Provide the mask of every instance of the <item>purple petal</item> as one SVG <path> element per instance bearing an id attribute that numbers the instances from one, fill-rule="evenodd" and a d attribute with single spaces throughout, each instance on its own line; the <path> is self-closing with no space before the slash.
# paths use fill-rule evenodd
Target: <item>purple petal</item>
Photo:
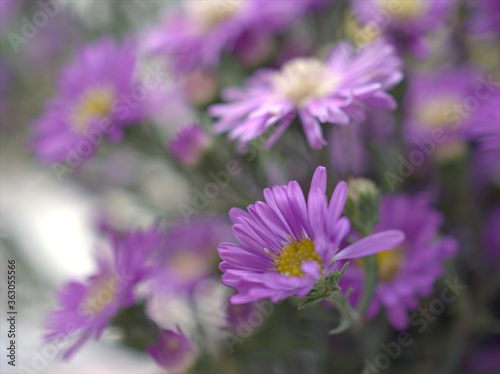
<path id="1" fill-rule="evenodd" d="M 334 258 L 336 261 L 346 259 L 358 258 L 367 256 L 386 250 L 396 247 L 404 241 L 405 235 L 400 230 L 388 230 L 365 237 L 345 248 L 335 255 Z"/>

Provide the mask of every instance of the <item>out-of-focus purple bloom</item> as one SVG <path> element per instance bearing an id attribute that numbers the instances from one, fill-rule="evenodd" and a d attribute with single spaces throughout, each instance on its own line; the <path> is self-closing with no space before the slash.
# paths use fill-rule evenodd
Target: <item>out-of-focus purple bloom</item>
<path id="1" fill-rule="evenodd" d="M 147 350 L 150 355 L 160 366 L 169 370 L 169 372 L 176 373 L 185 372 L 193 363 L 197 354 L 197 349 L 191 340 L 177 327 L 177 331 L 167 330 L 162 330 L 158 337 L 158 341 L 153 345 L 148 345 Z"/>
<path id="2" fill-rule="evenodd" d="M 500 149 L 485 149 L 481 148 L 479 149 L 475 149 L 471 157 L 471 172 L 472 176 L 471 181 L 475 186 L 482 186 L 486 184 L 492 184 L 500 187 Z"/>
<path id="3" fill-rule="evenodd" d="M 491 97 L 490 87 L 485 86 L 479 78 L 481 74 L 473 68 L 462 68 L 428 72 L 414 72 L 409 77 L 408 89 L 404 101 L 405 120 L 403 132 L 406 139 L 409 144 L 427 140 L 437 146 L 452 141 L 466 139 L 468 131 L 476 126 L 480 121 L 480 117 L 473 112 L 489 105 L 485 99 Z"/>
<path id="4" fill-rule="evenodd" d="M 198 69 L 184 74 L 180 83 L 180 87 L 184 95 L 193 105 L 204 106 L 212 102 L 216 97 L 218 93 L 218 84 L 214 73 L 208 70 L 204 70 Z"/>
<path id="5" fill-rule="evenodd" d="M 167 13 L 163 22 L 148 33 L 145 37 L 144 44 L 147 51 L 156 54 L 163 53 L 169 55 L 174 61 L 177 69 L 184 71 L 200 67 L 216 67 L 222 52 L 226 50 L 242 53 L 242 48 L 248 47 L 248 43 L 253 42 L 251 48 L 255 47 L 255 42 L 261 45 L 264 39 L 283 31 L 306 12 L 324 2 L 320 0 L 267 1 L 265 5 L 259 0 L 191 0 L 183 2 L 183 9 Z"/>
<path id="6" fill-rule="evenodd" d="M 479 36 L 488 36 L 499 37 L 500 33 L 500 2 L 496 0 L 475 0 L 468 3 L 474 5 L 473 14 L 470 20 L 470 29 L 473 34 Z"/>
<path id="7" fill-rule="evenodd" d="M 57 97 L 48 102 L 43 113 L 34 123 L 32 145 L 39 159 L 44 162 L 65 161 L 69 154 L 76 154 L 83 160 L 91 158 L 104 136 L 113 141 L 119 141 L 123 135 L 123 127 L 132 123 L 143 115 L 143 100 L 135 100 L 133 88 L 137 62 L 134 44 L 127 42 L 120 44 L 110 38 L 103 38 L 80 49 L 72 62 L 62 70 L 58 84 Z"/>
<path id="8" fill-rule="evenodd" d="M 370 157 L 364 141 L 363 134 L 361 133 L 362 125 L 358 123 L 354 123 L 350 126 L 346 127 L 334 127 L 330 130 L 329 137 L 328 147 L 331 163 L 336 173 L 342 176 L 360 176 L 368 170 Z"/>
<path id="9" fill-rule="evenodd" d="M 361 121 L 365 120 L 365 107 L 371 107 L 392 110 L 397 106 L 396 101 L 385 91 L 395 86 L 402 79 L 401 62 L 390 45 L 376 42 L 356 51 L 346 43 L 341 43 L 334 48 L 326 62 L 313 58 L 297 58 L 286 63 L 279 71 L 264 69 L 257 72 L 248 82 L 246 88 L 227 88 L 222 95 L 229 103 L 213 105 L 208 109 L 211 115 L 220 118 L 215 125 L 216 132 L 229 132 L 229 138 L 233 140 L 238 139 L 240 143 L 246 144 L 269 130 L 274 130 L 266 144 L 267 148 L 271 147 L 289 126 L 295 117 L 299 117 L 309 145 L 317 150 L 326 144 L 322 131 L 321 124 L 326 122 L 341 125 L 348 125 L 352 120 Z"/>
<path id="10" fill-rule="evenodd" d="M 228 301 L 227 308 L 227 326 L 230 331 L 237 332 L 239 328 L 241 328 L 244 326 L 248 326 L 248 322 L 250 318 L 253 313 L 259 313 L 259 317 L 261 314 L 257 306 L 260 302 L 255 302 L 243 304 L 233 304 Z"/>
<path id="11" fill-rule="evenodd" d="M 444 273 L 443 262 L 452 256 L 457 250 L 457 244 L 455 240 L 449 237 L 438 238 L 437 234 L 443 219 L 441 214 L 430 207 L 426 197 L 410 197 L 402 195 L 381 198 L 381 219 L 374 229 L 375 233 L 385 230 L 394 229 L 400 230 L 406 235 L 406 240 L 395 248 L 391 250 L 377 253 L 379 273 L 379 282 L 376 287 L 374 296 L 368 311 L 368 317 L 374 318 L 383 305 L 390 323 L 397 329 L 403 329 L 407 327 L 409 322 L 406 311 L 416 309 L 419 304 L 418 298 L 432 294 L 434 281 Z M 362 289 L 365 275 L 362 267 L 355 262 L 351 262 L 340 283 L 343 289 L 353 288 L 352 301 L 357 304 Z"/>
<path id="12" fill-rule="evenodd" d="M 480 105 L 475 112 L 471 114 L 473 124 L 467 128 L 470 137 L 479 141 L 484 149 L 500 149 L 500 87 L 497 87 L 493 94 L 484 101 L 480 103 Z"/>
<path id="13" fill-rule="evenodd" d="M 18 0 L 0 0 L 0 38 L 3 38 L 9 30 L 10 23 L 12 18 L 14 18 L 18 10 L 22 4 L 22 1 Z"/>
<path id="14" fill-rule="evenodd" d="M 135 231 L 119 234 L 114 231 L 111 235 L 111 252 L 104 255 L 102 251 L 97 259 L 98 269 L 96 273 L 87 279 L 85 283 L 77 282 L 70 282 L 63 287 L 59 294 L 60 307 L 49 313 L 46 322 L 46 332 L 45 339 L 50 342 L 61 340 L 73 342 L 70 347 L 64 354 L 64 358 L 68 358 L 73 354 L 90 338 L 98 339 L 113 317 L 122 308 L 132 305 L 135 301 L 134 290 L 137 284 L 143 280 L 148 272 L 146 265 L 147 257 L 162 244 L 163 237 L 157 227 L 155 227 L 147 231 Z"/>
<path id="15" fill-rule="evenodd" d="M 212 141 L 210 136 L 202 127 L 195 123 L 194 123 L 183 128 L 178 132 L 174 136 L 169 142 L 167 146 L 169 152 L 177 161 L 186 166 L 195 166 L 198 164 L 205 153 L 212 145 Z"/>
<path id="16" fill-rule="evenodd" d="M 217 244 L 229 238 L 230 232 L 228 223 L 220 218 L 206 217 L 193 220 L 188 223 L 181 222 L 174 224 L 166 230 L 165 235 L 164 245 L 154 256 L 151 270 L 147 282 L 152 292 L 173 292 L 190 291 L 202 280 L 210 276 L 213 272 L 217 258 Z"/>
<path id="17" fill-rule="evenodd" d="M 428 54 L 428 48 L 426 44 L 424 36 L 429 31 L 434 30 L 443 25 L 455 6 L 455 0 L 353 0 L 352 5 L 352 12 L 362 26 L 369 26 L 371 30 L 383 31 L 386 38 L 391 41 L 400 48 L 409 49 L 416 57 L 423 58 Z"/>
<path id="18" fill-rule="evenodd" d="M 346 178 L 352 176 L 360 176 L 365 175 L 371 171 L 374 165 L 368 146 L 384 150 L 384 157 L 390 158 L 391 154 L 385 151 L 390 151 L 396 135 L 397 128 L 394 113 L 377 109 L 367 110 L 367 119 L 363 122 L 354 122 L 351 126 L 337 127 L 333 127 L 330 131 L 328 139 L 328 149 L 331 163 L 337 176 L 341 178 Z"/>
<path id="19" fill-rule="evenodd" d="M 219 245 L 219 254 L 223 261 L 219 266 L 223 273 L 222 280 L 224 284 L 237 290 L 230 300 L 236 305 L 269 298 L 273 303 L 294 295 L 305 297 L 320 278 L 329 276 L 335 269 L 335 261 L 366 256 L 397 246 L 403 241 L 404 237 L 400 231 L 392 230 L 379 233 L 362 239 L 346 247 L 339 251 L 339 246 L 350 230 L 350 223 L 348 219 L 341 216 L 347 196 L 347 186 L 343 181 L 336 186 L 329 204 L 326 197 L 326 169 L 318 166 L 313 177 L 307 203 L 299 185 L 295 180 L 284 186 L 278 186 L 264 190 L 265 202 L 258 202 L 249 206 L 246 211 L 234 207 L 229 213 L 233 223 L 233 233 L 240 244 L 224 242 Z"/>

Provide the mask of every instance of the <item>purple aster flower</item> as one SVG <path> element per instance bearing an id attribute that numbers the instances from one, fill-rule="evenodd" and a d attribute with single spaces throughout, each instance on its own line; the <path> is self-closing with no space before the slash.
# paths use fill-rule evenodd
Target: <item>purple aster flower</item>
<path id="1" fill-rule="evenodd" d="M 209 135 L 202 127 L 195 123 L 193 123 L 181 129 L 169 142 L 167 146 L 169 153 L 180 163 L 186 166 L 196 166 L 200 161 L 206 152 L 211 147 L 212 143 L 211 137 Z"/>
<path id="2" fill-rule="evenodd" d="M 496 0 L 475 0 L 470 2 L 474 7 L 472 18 L 470 20 L 470 29 L 473 34 L 479 36 L 498 36 L 500 32 L 500 2 Z"/>
<path id="3" fill-rule="evenodd" d="M 482 146 L 485 150 L 492 149 L 500 149 L 500 90 L 497 88 L 483 103 L 482 101 L 476 111 L 471 114 L 471 120 L 472 124 L 466 129 L 471 138 L 479 140 Z"/>
<path id="4" fill-rule="evenodd" d="M 169 372 L 176 373 L 184 372 L 193 364 L 197 354 L 197 349 L 191 340 L 177 327 L 177 331 L 167 330 L 162 330 L 159 335 L 158 340 L 155 345 L 148 345 L 147 349 L 150 355 L 160 366 L 169 370 Z"/>
<path id="5" fill-rule="evenodd" d="M 392 110 L 397 106 L 396 101 L 385 91 L 395 86 L 402 79 L 401 62 L 390 45 L 378 41 L 356 51 L 346 43 L 340 43 L 332 52 L 326 62 L 313 58 L 297 58 L 289 61 L 279 71 L 263 69 L 250 79 L 245 88 L 228 88 L 223 93 L 223 97 L 230 103 L 214 105 L 209 108 L 209 112 L 212 116 L 221 117 L 215 126 L 216 131 L 221 132 L 229 131 L 230 140 L 238 139 L 243 145 L 273 128 L 274 132 L 266 143 L 266 147 L 272 146 L 291 123 L 296 116 L 300 118 L 305 135 L 310 146 L 316 149 L 320 148 L 326 144 L 320 123 L 329 123 L 347 126 L 351 120 L 362 121 L 365 117 L 365 107 L 371 107 Z"/>
<path id="6" fill-rule="evenodd" d="M 466 139 L 468 130 L 475 127 L 482 119 L 473 112 L 489 105 L 479 98 L 490 97 L 491 93 L 488 87 L 481 86 L 480 73 L 472 68 L 465 67 L 456 69 L 448 69 L 430 72 L 413 72 L 409 77 L 408 87 L 404 101 L 405 121 L 403 125 L 403 131 L 407 142 L 417 144 L 421 141 L 431 141 L 439 146 L 445 143 Z"/>
<path id="7" fill-rule="evenodd" d="M 383 31 L 386 38 L 387 38 L 399 47 L 409 48 L 412 53 L 417 57 L 424 58 L 428 53 L 428 48 L 424 37 L 427 32 L 435 29 L 443 25 L 447 18 L 451 13 L 455 5 L 454 0 L 353 0 L 352 5 L 352 10 L 353 14 L 361 25 L 368 26 L 372 30 Z"/>
<path id="8" fill-rule="evenodd" d="M 471 183 L 476 187 L 480 187 L 488 184 L 500 186 L 500 149 L 492 149 L 476 148 L 471 155 Z"/>
<path id="9" fill-rule="evenodd" d="M 248 48 L 248 43 L 252 42 L 251 49 L 259 48 L 255 44 L 263 44 L 263 39 L 283 31 L 294 21 L 300 17 L 311 8 L 323 2 L 321 0 L 267 1 L 264 7 L 261 0 L 192 0 L 183 2 L 183 9 L 166 14 L 165 20 L 146 35 L 144 42 L 146 50 L 153 54 L 164 53 L 173 58 L 177 69 L 184 71 L 199 67 L 215 67 L 218 63 L 221 54 L 224 50 L 237 51 L 241 56 L 242 48 Z"/>
<path id="10" fill-rule="evenodd" d="M 158 250 L 151 259 L 153 263 L 146 283 L 150 286 L 150 291 L 153 293 L 190 291 L 203 280 L 212 275 L 216 268 L 217 254 L 217 244 L 229 238 L 229 226 L 226 220 L 213 217 L 203 217 L 187 223 L 175 223 L 168 228 L 165 233 L 165 245 Z"/>
<path id="11" fill-rule="evenodd" d="M 46 331 L 45 339 L 52 342 L 57 341 L 71 342 L 69 349 L 65 352 L 63 357 L 67 359 L 73 354 L 90 338 L 98 339 L 115 314 L 122 308 L 130 306 L 135 302 L 134 290 L 136 285 L 146 277 L 148 270 L 145 263 L 150 254 L 162 243 L 163 237 L 157 228 L 153 228 L 147 231 L 137 231 L 120 234 L 114 232 L 111 236 L 111 253 L 101 254 L 97 259 L 98 271 L 84 282 L 70 282 L 63 287 L 59 293 L 60 307 L 51 312 L 46 321 Z"/>
<path id="12" fill-rule="evenodd" d="M 335 269 L 337 260 L 364 257 L 397 246 L 403 241 L 404 237 L 400 231 L 392 230 L 378 233 L 362 239 L 338 251 L 340 245 L 350 230 L 350 223 L 348 219 L 341 216 L 347 196 L 347 186 L 343 181 L 337 185 L 328 204 L 326 196 L 327 175 L 325 167 L 317 167 L 312 180 L 307 202 L 299 185 L 295 180 L 287 185 L 264 189 L 265 202 L 258 202 L 249 206 L 246 211 L 234 207 L 229 213 L 234 224 L 232 230 L 234 235 L 240 244 L 224 242 L 219 245 L 219 254 L 223 261 L 220 265 L 223 283 L 238 290 L 230 299 L 233 304 L 241 304 L 268 298 L 274 303 L 294 295 L 305 297 L 320 278 L 329 276 Z"/>
<path id="13" fill-rule="evenodd" d="M 123 134 L 123 127 L 138 119 L 143 113 L 141 100 L 134 101 L 131 96 L 137 64 L 134 46 L 128 42 L 119 44 L 110 38 L 103 38 L 80 49 L 72 62 L 63 69 L 60 75 L 56 98 L 49 101 L 41 117 L 35 121 L 32 145 L 39 159 L 46 162 L 64 161 L 72 154 L 82 160 L 89 159 L 95 152 L 103 137 L 113 141 L 119 141 Z"/>
<path id="14" fill-rule="evenodd" d="M 397 329 L 405 329 L 408 325 L 407 311 L 416 309 L 419 304 L 418 298 L 428 296 L 432 293 L 434 281 L 444 273 L 443 263 L 457 251 L 457 244 L 455 240 L 449 237 L 438 238 L 438 231 L 442 221 L 442 215 L 430 207 L 427 200 L 423 197 L 410 197 L 402 195 L 397 196 L 383 197 L 381 203 L 381 218 L 374 230 L 375 233 L 391 229 L 401 230 L 406 236 L 405 241 L 391 250 L 377 253 L 379 273 L 379 282 L 376 287 L 374 296 L 368 311 L 368 317 L 374 318 L 383 305 L 390 323 Z M 340 283 L 342 289 L 347 289 L 352 287 L 354 291 L 351 297 L 354 304 L 358 302 L 363 286 L 365 274 L 362 266 L 352 261 Z"/>

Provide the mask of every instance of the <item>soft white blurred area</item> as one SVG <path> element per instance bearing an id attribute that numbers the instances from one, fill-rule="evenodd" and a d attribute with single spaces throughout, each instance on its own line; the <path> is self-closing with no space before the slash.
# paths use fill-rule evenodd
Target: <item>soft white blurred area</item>
<path id="1" fill-rule="evenodd" d="M 94 38 L 80 33 L 113 28 L 113 23 L 130 23 L 130 33 L 138 32 L 149 21 L 155 20 L 162 6 L 175 6 L 176 1 L 152 0 L 126 0 L 127 7 L 119 7 L 121 1 L 91 0 L 61 1 L 61 8 L 36 38 L 30 39 L 19 54 L 15 54 L 10 46 L 6 49 L 11 55 L 8 73 L 10 85 L 7 90 L 17 93 L 6 100 L 7 106 L 0 105 L 0 214 L 0 373 L 160 373 L 160 369 L 149 356 L 129 350 L 118 342 L 118 334 L 106 332 L 99 342 L 88 341 L 70 361 L 61 361 L 50 345 L 44 345 L 42 324 L 48 311 L 57 305 L 56 292 L 64 283 L 73 280 L 83 280 L 95 270 L 94 256 L 99 239 L 96 230 L 97 221 L 103 217 L 119 228 L 128 229 L 148 226 L 155 221 L 179 215 L 178 204 L 184 202 L 188 203 L 192 193 L 185 180 L 172 170 L 166 162 L 116 145 L 112 154 L 106 154 L 59 179 L 51 167 L 38 164 L 28 148 L 31 121 L 39 114 L 45 100 L 53 94 L 59 69 L 81 42 Z M 16 338 L 16 368 L 7 364 L 7 261 L 11 259 L 16 259 L 16 308 L 18 312 Z M 190 114 L 181 102 L 174 102 L 175 114 L 163 104 L 172 97 L 169 82 L 165 82 L 167 88 L 163 95 L 156 95 L 159 110 L 153 121 L 161 135 L 167 138 Z M 39 10 L 39 3 L 29 5 L 27 0 L 14 11 L 29 9 L 30 13 L 13 13 L 7 29 L 20 33 L 22 15 L 32 19 L 34 12 Z M 55 28 L 58 43 L 56 52 L 44 47 L 44 32 L 61 23 L 66 27 Z M 28 53 L 38 54 L 42 51 L 48 64 L 43 66 Z M 66 35 L 68 26 L 76 35 Z M 155 66 L 156 61 L 146 61 L 148 66 Z M 52 42 L 52 33 L 48 32 L 47 40 Z M 175 122 L 167 122 L 168 118 L 175 118 Z"/>
<path id="2" fill-rule="evenodd" d="M 64 282 L 70 279 L 79 279 L 91 272 L 94 267 L 92 256 L 95 240 L 92 228 L 93 212 L 97 205 L 97 200 L 70 182 L 60 183 L 49 172 L 26 168 L 22 169 L 19 164 L 9 167 L 2 162 L 0 176 L 0 218 L 2 234 L 1 278 L 2 288 L 2 295 L 6 295 L 6 275 L 8 259 L 16 259 L 17 265 L 17 367 L 13 368 L 7 364 L 5 355 L 7 344 L 6 305 L 6 296 L 2 297 L 1 305 L 2 315 L 2 332 L 1 337 L 2 347 L 1 372 L 76 373 L 133 373 L 156 372 L 155 366 L 146 356 L 123 352 L 118 346 L 105 341 L 96 344 L 92 343 L 83 348 L 75 358 L 69 362 L 61 362 L 55 358 L 54 350 L 49 346 L 43 344 L 41 337 L 41 324 L 48 308 L 55 305 L 55 290 Z"/>

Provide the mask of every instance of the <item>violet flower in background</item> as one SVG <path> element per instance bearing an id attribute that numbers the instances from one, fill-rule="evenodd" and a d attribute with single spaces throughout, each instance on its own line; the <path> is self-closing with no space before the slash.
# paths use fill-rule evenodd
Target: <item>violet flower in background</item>
<path id="1" fill-rule="evenodd" d="M 487 185 L 500 186 L 500 149 L 484 149 L 483 147 L 479 147 L 473 150 L 469 162 L 470 163 L 471 183 L 475 188 L 482 187 Z"/>
<path id="2" fill-rule="evenodd" d="M 190 223 L 178 222 L 173 224 L 165 230 L 164 244 L 152 257 L 151 269 L 148 275 L 147 283 L 153 293 L 166 293 L 171 292 L 178 293 L 182 291 L 189 292 L 203 280 L 212 275 L 217 263 L 217 246 L 221 241 L 226 240 L 230 237 L 230 228 L 227 221 L 216 217 L 205 217 L 194 219 Z"/>
<path id="3" fill-rule="evenodd" d="M 395 86 L 402 79 L 401 62 L 390 45 L 379 42 L 375 42 L 355 52 L 347 43 L 340 43 L 332 51 L 326 62 L 313 58 L 297 58 L 288 62 L 278 71 L 262 69 L 250 78 L 244 88 L 227 88 L 222 95 L 229 103 L 213 105 L 209 109 L 209 114 L 219 118 L 214 128 L 218 132 L 229 132 L 229 139 L 245 144 L 272 129 L 274 131 L 266 143 L 266 148 L 270 148 L 288 128 L 295 117 L 299 116 L 309 147 L 317 149 L 327 144 L 322 133 L 321 122 L 347 126 L 352 120 L 361 121 L 365 120 L 365 108 L 369 107 L 392 110 L 398 105 L 386 91 Z"/>
<path id="4" fill-rule="evenodd" d="M 350 230 L 350 223 L 348 219 L 341 216 L 347 196 L 347 186 L 343 181 L 336 186 L 329 204 L 326 197 L 326 168 L 318 167 L 313 176 L 307 202 L 301 189 L 296 181 L 292 181 L 286 186 L 278 186 L 264 190 L 265 202 L 258 202 L 247 207 L 247 212 L 234 207 L 229 213 L 233 224 L 233 233 L 240 244 L 225 242 L 220 244 L 218 249 L 222 262 L 219 267 L 223 273 L 222 282 L 238 292 L 230 298 L 232 303 L 241 304 L 268 298 L 273 302 L 277 302 L 293 295 L 305 297 L 320 278 L 329 276 L 335 269 L 337 260 L 363 257 L 395 247 L 403 241 L 404 237 L 400 231 L 392 230 L 381 232 L 364 238 L 346 247 L 339 251 L 339 246 Z"/>
<path id="5" fill-rule="evenodd" d="M 388 319 L 394 328 L 401 330 L 407 328 L 409 323 L 408 311 L 417 309 L 419 305 L 419 298 L 429 296 L 433 290 L 433 284 L 444 272 L 444 261 L 452 257 L 458 250 L 457 242 L 450 237 L 439 238 L 438 233 L 443 220 L 442 215 L 430 206 L 428 201 L 423 196 L 413 197 L 402 195 L 382 197 L 380 222 L 374 228 L 375 233 L 387 230 L 401 230 L 405 235 L 405 240 L 394 248 L 388 251 L 383 251 L 376 254 L 379 272 L 379 281 L 376 286 L 375 293 L 368 311 L 368 318 L 374 318 L 382 307 L 385 311 Z M 356 262 L 352 260 L 340 283 L 341 287 L 346 290 L 352 287 L 354 291 L 350 299 L 356 304 L 363 289 L 364 269 Z"/>
<path id="6" fill-rule="evenodd" d="M 144 279 L 147 273 L 146 261 L 153 251 L 163 244 L 163 237 L 158 228 L 154 227 L 146 231 L 132 231 L 122 234 L 109 232 L 110 238 L 111 252 L 100 251 L 97 257 L 98 271 L 83 283 L 73 281 L 66 284 L 59 293 L 59 300 L 60 306 L 48 315 L 45 326 L 46 330 L 45 339 L 50 342 L 61 341 L 72 341 L 71 345 L 65 352 L 63 357 L 67 359 L 72 355 L 90 338 L 97 340 L 108 325 L 115 314 L 121 309 L 132 305 L 136 302 L 135 291 L 136 286 Z"/>
<path id="7" fill-rule="evenodd" d="M 196 347 L 193 343 L 178 327 L 177 331 L 169 330 L 161 330 L 156 343 L 148 345 L 147 350 L 151 357 L 155 360 L 157 364 L 166 369 L 170 372 L 175 373 L 185 372 L 193 363 L 197 355 L 197 351 Z"/>
<path id="8" fill-rule="evenodd" d="M 499 37 L 500 29 L 500 2 L 496 0 L 473 0 L 467 3 L 472 9 L 472 17 L 469 24 L 471 33 L 476 36 L 487 37 Z"/>
<path id="9" fill-rule="evenodd" d="M 408 88 L 404 101 L 404 109 L 405 119 L 403 125 L 403 133 L 408 145 L 417 146 L 426 142 L 434 144 L 437 150 L 436 156 L 444 155 L 455 149 L 455 145 L 464 144 L 472 136 L 468 135 L 478 126 L 484 127 L 480 122 L 484 122 L 480 113 L 487 110 L 490 106 L 489 101 L 495 101 L 493 96 L 498 87 L 492 87 L 478 70 L 468 67 L 452 69 L 444 69 L 439 71 L 425 72 L 413 72 L 408 79 Z"/>
<path id="10" fill-rule="evenodd" d="M 500 84 L 496 89 L 491 88 L 493 92 L 487 97 L 471 115 L 471 120 L 474 123 L 466 129 L 471 138 L 479 141 L 482 148 L 486 150 L 491 149 L 500 149 Z"/>
<path id="11" fill-rule="evenodd" d="M 330 131 L 328 137 L 328 147 L 331 164 L 336 172 L 341 176 L 361 176 L 369 170 L 370 162 L 370 157 L 365 145 L 362 130 L 362 124 L 354 123 L 349 126 L 343 126 L 333 127 Z"/>
<path id="12" fill-rule="evenodd" d="M 167 147 L 168 151 L 177 161 L 183 165 L 192 167 L 198 165 L 204 155 L 212 146 L 212 140 L 210 136 L 200 125 L 194 123 L 189 125 L 188 125 L 178 131 L 168 143 Z"/>
<path id="13" fill-rule="evenodd" d="M 90 159 L 96 152 L 103 138 L 116 142 L 122 139 L 124 126 L 132 124 L 143 116 L 143 101 L 134 99 L 134 86 L 136 79 L 137 58 L 134 44 L 129 42 L 118 43 L 111 38 L 107 37 L 80 48 L 71 62 L 62 69 L 59 79 L 56 97 L 47 102 L 43 112 L 33 125 L 32 147 L 41 162 L 66 162 L 69 156 L 82 160 Z"/>
<path id="14" fill-rule="evenodd" d="M 15 329 L 16 341 L 6 350 L 17 367 L 47 372 L 213 373 L 228 374 L 281 372 L 286 373 L 496 373 L 499 325 L 500 259 L 500 60 L 498 54 L 500 0 L 87 0 L 67 2 L 56 0 L 0 0 L 0 144 L 0 246 L 8 265 L 0 269 L 8 281 L 0 284 L 9 294 L 7 307 L 20 313 L 20 321 L 4 320 L 0 329 Z M 435 314 L 428 331 L 411 334 L 413 344 L 397 331 L 409 328 L 427 308 Z M 48 283 L 57 282 L 62 273 L 73 274 L 52 300 Z M 450 282 L 466 286 L 455 302 L 445 297 Z M 96 235 L 101 245 L 94 259 L 87 255 Z M 1 359 L 0 372 L 12 373 L 14 363 Z M 440 295 L 445 303 L 444 310 L 430 298 Z M 131 225 L 157 223 L 142 230 L 130 229 Z M 404 349 L 395 353 L 395 341 Z M 66 363 L 53 357 L 59 352 Z"/>
<path id="15" fill-rule="evenodd" d="M 10 30 L 9 29 L 12 25 L 11 23 L 13 19 L 15 19 L 21 5 L 22 5 L 22 1 L 18 0 L 2 0 L 0 3 L 0 39 L 6 36 Z"/>
<path id="16" fill-rule="evenodd" d="M 189 0 L 183 2 L 181 9 L 167 12 L 160 24 L 145 34 L 143 42 L 145 51 L 154 54 L 165 54 L 174 60 L 174 65 L 178 70 L 183 72 L 197 68 L 215 68 L 218 64 L 223 51 L 236 51 L 245 59 L 245 49 L 260 50 L 267 39 L 278 33 L 282 32 L 311 9 L 325 2 L 321 0 L 267 1 L 265 5 L 259 0 L 221 0 L 209 1 Z"/>
<path id="17" fill-rule="evenodd" d="M 406 50 L 409 49 L 412 54 L 419 58 L 424 58 L 428 56 L 429 52 L 429 47 L 425 38 L 429 32 L 435 30 L 444 25 L 447 20 L 451 15 L 456 5 L 456 0 L 354 0 L 351 3 L 352 13 L 362 26 L 368 26 L 373 30 L 384 33 L 385 37 L 400 49 Z M 362 34 L 359 39 L 363 39 Z"/>

